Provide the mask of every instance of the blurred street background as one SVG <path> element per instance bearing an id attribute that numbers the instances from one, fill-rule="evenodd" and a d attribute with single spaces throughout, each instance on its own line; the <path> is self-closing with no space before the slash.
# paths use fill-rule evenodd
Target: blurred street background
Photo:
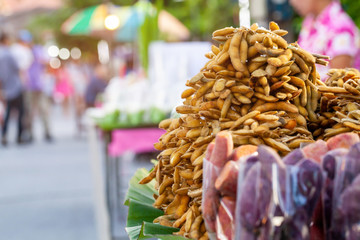
<path id="1" fill-rule="evenodd" d="M 63 117 L 60 106 L 54 106 L 52 118 L 54 126 L 54 133 L 57 141 L 51 144 L 44 141 L 37 141 L 30 145 L 17 146 L 13 144 L 6 148 L 0 148 L 0 231 L 1 239 L 16 240 L 28 239 L 41 240 L 77 240 L 81 239 L 88 240 L 99 239 L 97 235 L 95 218 L 93 181 L 89 162 L 90 156 L 89 144 L 85 137 L 81 139 L 74 137 L 75 128 L 72 123 L 71 117 Z M 148 160 L 151 156 L 147 155 L 139 156 L 134 160 L 132 154 L 127 154 L 122 159 L 128 167 L 122 171 L 123 183 L 120 187 L 122 199 L 126 192 L 128 181 L 138 167 L 152 168 Z M 128 239 L 124 229 L 127 209 L 123 206 L 119 220 L 120 228 L 116 231 L 117 239 Z M 35 133 L 36 139 L 42 138 L 41 123 L 38 119 L 35 123 Z M 9 130 L 11 134 L 16 132 L 16 125 L 12 124 Z"/>
<path id="2" fill-rule="evenodd" d="M 49 0 L 0 0 L 0 125 L 1 129 L 0 156 L 0 240 L 99 240 L 128 239 L 125 230 L 127 210 L 123 203 L 129 180 L 138 168 L 150 169 L 156 154 L 153 145 L 164 132 L 156 127 L 160 121 L 171 116 L 175 118 L 174 108 L 183 102 L 179 95 L 185 88 L 186 81 L 199 72 L 208 60 L 204 55 L 211 50 L 211 44 L 219 45 L 212 38 L 212 31 L 229 26 L 239 27 L 239 3 L 247 1 L 228 0 Z M 268 28 L 269 21 L 276 21 L 280 27 L 288 32 L 285 38 L 290 42 L 298 41 L 307 50 L 331 56 L 330 66 L 334 68 L 360 67 L 359 48 L 360 2 L 349 0 L 251 0 L 249 8 L 252 22 Z M 343 21 L 335 21 L 340 16 Z"/>
<path id="3" fill-rule="evenodd" d="M 74 130 L 69 119 L 64 118 L 59 112 L 59 108 L 55 108 L 52 119 L 54 123 L 54 133 L 57 137 L 55 144 L 49 144 L 43 141 L 38 141 L 31 145 L 17 146 L 12 144 L 7 148 L 2 148 L 0 154 L 0 234 L 2 239 L 75 239 L 96 239 L 96 232 L 95 217 L 93 207 L 93 194 L 87 142 L 74 138 Z M 35 122 L 35 132 L 36 138 L 41 137 L 39 122 Z M 10 134 L 16 131 L 13 125 L 10 129 Z"/>

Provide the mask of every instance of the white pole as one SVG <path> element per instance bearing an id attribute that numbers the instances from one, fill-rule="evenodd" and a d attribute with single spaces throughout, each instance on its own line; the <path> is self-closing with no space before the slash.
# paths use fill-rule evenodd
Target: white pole
<path id="1" fill-rule="evenodd" d="M 249 0 L 239 0 L 239 8 L 240 6 L 239 16 L 240 26 L 250 27 L 250 17 L 249 4 Z"/>

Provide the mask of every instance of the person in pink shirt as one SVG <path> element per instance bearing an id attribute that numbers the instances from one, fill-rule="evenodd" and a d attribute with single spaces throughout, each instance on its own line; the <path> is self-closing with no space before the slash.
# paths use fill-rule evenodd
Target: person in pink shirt
<path id="1" fill-rule="evenodd" d="M 65 115 L 69 115 L 70 113 L 70 102 L 74 91 L 70 76 L 66 68 L 62 66 L 60 68 L 55 70 L 56 82 L 54 92 L 55 101 L 56 100 L 60 101 L 62 104 L 63 111 Z"/>
<path id="2" fill-rule="evenodd" d="M 359 34 L 357 26 L 355 24 L 342 8 L 340 2 L 337 0 L 290 0 L 290 2 L 294 8 L 300 15 L 305 17 L 299 37 L 298 44 L 303 48 L 311 52 L 331 56 L 330 64 L 327 67 L 318 65 L 316 66 L 323 80 L 326 76 L 326 74 L 330 68 L 358 67 L 358 62 L 356 58 L 359 48 Z"/>

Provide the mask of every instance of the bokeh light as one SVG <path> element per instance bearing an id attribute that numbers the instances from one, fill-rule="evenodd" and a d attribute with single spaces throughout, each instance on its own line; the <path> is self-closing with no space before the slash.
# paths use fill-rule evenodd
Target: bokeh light
<path id="1" fill-rule="evenodd" d="M 61 63 L 60 59 L 59 59 L 55 57 L 53 58 L 51 58 L 49 63 L 51 68 L 56 69 L 60 68 L 61 67 Z"/>
<path id="2" fill-rule="evenodd" d="M 57 46 L 53 45 L 52 45 L 48 47 L 47 51 L 49 56 L 52 57 L 57 57 L 59 54 L 59 48 Z"/>
<path id="3" fill-rule="evenodd" d="M 69 59 L 70 55 L 70 51 L 66 48 L 61 48 L 59 52 L 59 55 L 60 59 L 65 60 Z"/>
<path id="4" fill-rule="evenodd" d="M 81 58 L 81 50 L 79 48 L 75 47 L 71 49 L 70 53 L 71 57 L 75 60 L 77 60 Z"/>
<path id="5" fill-rule="evenodd" d="M 114 30 L 119 27 L 120 23 L 120 22 L 119 18 L 115 15 L 108 15 L 105 19 L 105 28 L 109 30 Z"/>

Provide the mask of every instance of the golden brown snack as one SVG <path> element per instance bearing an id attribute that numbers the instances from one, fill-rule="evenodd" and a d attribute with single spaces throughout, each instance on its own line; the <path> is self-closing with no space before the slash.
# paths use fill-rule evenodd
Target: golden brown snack
<path id="1" fill-rule="evenodd" d="M 311 132 L 307 130 L 307 121 L 320 119 L 317 113 L 319 96 L 316 90 L 321 87 L 316 83 L 319 79 L 316 73 L 315 62 L 321 63 L 327 57 L 320 55 L 312 55 L 295 44 L 289 45 L 283 37 L 288 32 L 280 29 L 276 23 L 270 22 L 269 31 L 254 25 L 249 29 L 244 27 L 238 28 L 231 27 L 218 30 L 213 33 L 213 39 L 220 42 L 219 46 L 212 46 L 210 52 L 205 55 L 209 60 L 197 75 L 186 82 L 188 88 L 181 95 L 184 101 L 182 105 L 176 108 L 177 112 L 182 115 L 177 119 L 170 119 L 162 121 L 159 126 L 167 131 L 155 144 L 155 148 L 162 151 L 158 156 L 159 161 L 155 169 L 140 183 L 147 183 L 154 178 L 156 182 L 156 187 L 159 193 L 154 206 L 165 211 L 165 216 L 159 219 L 159 223 L 169 225 L 180 228 L 178 235 L 199 239 L 207 239 L 208 235 L 205 229 L 201 210 L 202 196 L 202 166 L 207 148 L 212 149 L 215 135 L 226 129 L 232 140 L 233 148 L 248 144 L 254 145 L 265 144 L 272 146 L 283 155 L 303 142 L 309 142 L 314 141 Z M 350 81 L 342 93 L 358 93 L 355 85 Z M 356 122 L 349 121 L 347 129 L 358 126 Z M 352 118 L 359 115 L 353 114 Z M 348 78 L 354 75 L 348 74 Z"/>
<path id="2" fill-rule="evenodd" d="M 312 124 L 311 129 L 318 138 L 326 140 L 335 135 L 346 132 L 351 132 L 360 133 L 360 98 L 358 97 L 360 92 L 360 72 L 356 69 L 349 68 L 345 69 L 331 69 L 328 73 L 329 77 L 325 82 L 326 86 L 318 82 L 316 83 L 319 90 L 320 102 L 320 107 L 319 111 L 320 115 L 319 122 Z"/>

